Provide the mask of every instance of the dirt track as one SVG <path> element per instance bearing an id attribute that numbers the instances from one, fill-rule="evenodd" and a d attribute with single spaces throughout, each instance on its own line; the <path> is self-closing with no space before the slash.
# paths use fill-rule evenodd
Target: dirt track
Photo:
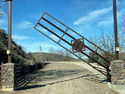
<path id="1" fill-rule="evenodd" d="M 36 73 L 33 75 L 36 75 L 36 78 L 33 80 L 26 86 L 20 90 L 13 92 L 10 93 L 6 92 L 2 92 L 2 94 L 119 94 L 109 88 L 106 84 L 102 83 L 102 82 L 96 75 L 82 67 L 73 64 L 63 63 L 48 63 L 45 68 L 40 70 Z"/>

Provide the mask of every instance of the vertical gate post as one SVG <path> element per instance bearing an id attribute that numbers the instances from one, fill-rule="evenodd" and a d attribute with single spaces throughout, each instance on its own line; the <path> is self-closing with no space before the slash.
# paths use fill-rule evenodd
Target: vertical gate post
<path id="1" fill-rule="evenodd" d="M 117 51 L 117 48 L 119 48 L 118 42 L 118 38 L 117 27 L 117 11 L 116 4 L 116 0 L 113 0 L 113 8 L 114 22 L 114 29 L 115 43 L 115 59 L 118 60 L 119 60 L 119 51 Z"/>
<path id="2" fill-rule="evenodd" d="M 11 4 L 12 0 L 5 0 L 3 1 L 6 2 L 8 1 L 8 48 L 7 52 L 8 58 L 8 63 L 11 63 L 12 55 L 12 50 L 11 52 L 12 48 L 12 43 L 11 45 L 12 41 L 11 39 L 11 35 L 12 31 L 11 33 L 12 29 L 11 16 L 11 8 L 12 8 Z"/>
<path id="3" fill-rule="evenodd" d="M 12 8 L 11 4 L 12 0 L 4 0 L 4 2 L 8 2 L 8 48 L 7 52 L 8 58 L 8 63 L 2 65 L 2 71 L 1 69 L 2 73 L 2 91 L 14 91 L 15 89 L 15 64 L 11 62 L 13 61 L 11 60 L 12 58 L 12 50 L 11 52 L 12 48 L 12 42 L 11 35 L 12 31 L 11 33 L 12 26 L 11 19 L 11 6 Z"/>

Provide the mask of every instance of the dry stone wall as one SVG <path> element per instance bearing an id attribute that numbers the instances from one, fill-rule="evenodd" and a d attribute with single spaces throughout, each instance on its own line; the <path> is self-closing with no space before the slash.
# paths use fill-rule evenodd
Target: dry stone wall
<path id="1" fill-rule="evenodd" d="M 125 85 L 125 61 L 119 60 L 114 60 L 116 61 L 112 61 L 111 64 L 111 81 L 113 85 Z"/>
<path id="2" fill-rule="evenodd" d="M 17 87 L 17 80 L 16 75 L 18 75 L 17 72 L 17 68 L 19 67 L 16 63 L 16 65 L 13 63 L 5 63 L 7 64 L 3 64 L 2 67 L 2 90 L 5 91 L 14 91 Z"/>

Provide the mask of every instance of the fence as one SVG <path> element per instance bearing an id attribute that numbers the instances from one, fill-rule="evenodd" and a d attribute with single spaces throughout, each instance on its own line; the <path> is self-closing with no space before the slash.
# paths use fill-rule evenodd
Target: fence
<path id="1" fill-rule="evenodd" d="M 14 70 L 15 74 L 14 72 L 15 78 L 15 82 L 16 88 L 18 88 L 20 80 L 21 80 L 22 67 L 21 64 L 15 64 Z"/>
<path id="2" fill-rule="evenodd" d="M 0 89 L 2 89 L 2 63 L 0 63 Z"/>

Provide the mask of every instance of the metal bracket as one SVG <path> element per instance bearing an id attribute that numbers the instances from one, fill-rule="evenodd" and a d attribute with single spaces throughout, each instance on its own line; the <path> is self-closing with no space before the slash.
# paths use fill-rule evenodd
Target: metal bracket
<path id="1" fill-rule="evenodd" d="M 84 51 L 85 51 L 85 47 L 84 40 L 83 38 L 79 38 L 81 39 L 71 40 L 72 50 L 73 53 Z"/>
<path id="2" fill-rule="evenodd" d="M 59 43 L 62 39 L 68 30 L 68 27 L 58 42 Z"/>

